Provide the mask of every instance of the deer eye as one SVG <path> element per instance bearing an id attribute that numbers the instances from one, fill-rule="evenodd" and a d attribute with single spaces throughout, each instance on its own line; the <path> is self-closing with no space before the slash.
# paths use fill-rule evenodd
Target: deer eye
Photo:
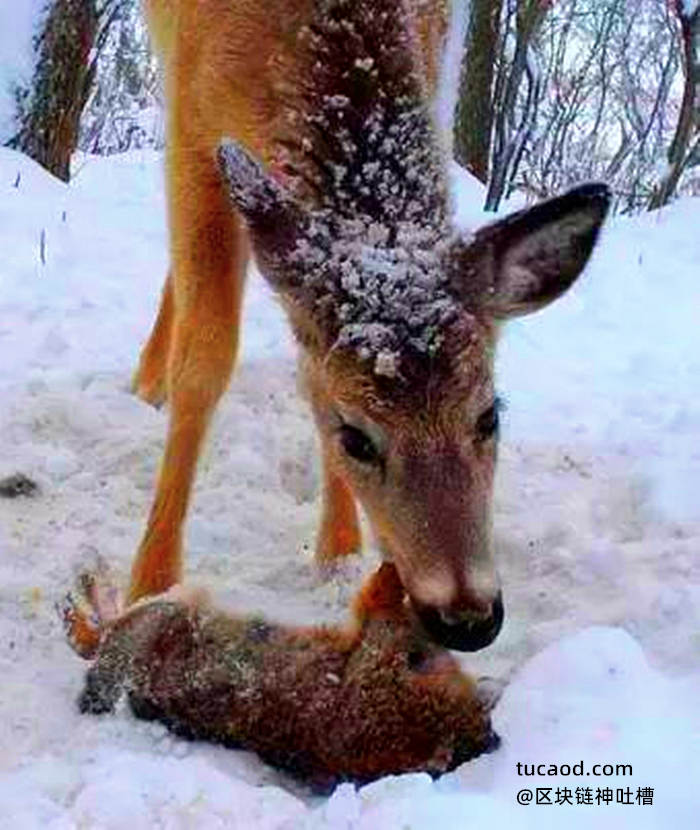
<path id="1" fill-rule="evenodd" d="M 375 445 L 369 436 L 360 429 L 345 423 L 339 428 L 340 440 L 345 453 L 358 461 L 369 464 L 378 462 L 380 458 L 379 453 Z"/>
<path id="2" fill-rule="evenodd" d="M 500 419 L 499 414 L 503 406 L 502 402 L 497 397 L 491 407 L 486 410 L 478 417 L 475 429 L 477 441 L 485 441 L 495 436 L 498 432 Z"/>

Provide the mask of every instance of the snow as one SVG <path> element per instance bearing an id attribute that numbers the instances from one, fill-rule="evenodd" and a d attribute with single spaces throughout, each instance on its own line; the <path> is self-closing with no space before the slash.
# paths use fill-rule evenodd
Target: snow
<path id="1" fill-rule="evenodd" d="M 130 375 L 155 312 L 167 259 L 160 155 L 145 151 L 106 158 L 78 157 L 74 182 L 63 186 L 21 155 L 0 149 L 0 478 L 21 471 L 39 483 L 39 496 L 0 501 L 0 800 L 6 825 L 13 828 L 411 828 L 489 826 L 588 827 L 641 827 L 696 826 L 700 748 L 700 563 L 700 507 L 695 496 L 700 476 L 700 408 L 695 393 L 699 368 L 697 200 L 684 199 L 657 213 L 612 220 L 580 285 L 549 310 L 507 326 L 497 367 L 500 390 L 508 402 L 498 475 L 495 528 L 507 619 L 500 637 L 487 651 L 462 657 L 465 668 L 509 681 L 494 717 L 502 748 L 434 782 L 422 775 L 385 779 L 358 790 L 347 784 L 320 800 L 249 754 L 176 739 L 159 726 L 137 721 L 125 710 L 101 719 L 78 715 L 74 703 L 85 667 L 66 647 L 53 607 L 81 561 L 99 553 L 125 575 L 145 521 L 167 418 L 129 395 Z M 295 389 L 294 348 L 281 312 L 254 272 L 246 298 L 242 362 L 217 417 L 199 476 L 187 538 L 189 579 L 211 586 L 222 600 L 239 610 L 260 610 L 284 622 L 341 620 L 362 573 L 377 560 L 373 552 L 327 583 L 314 574 L 310 554 L 318 511 L 318 472 L 311 421 Z M 654 787 L 654 805 L 519 806 L 514 799 L 521 788 L 550 787 Z M 515 764 L 580 762 L 632 764 L 633 775 L 625 778 L 518 777 Z M 461 224 L 483 222 L 477 183 L 455 176 Z"/>

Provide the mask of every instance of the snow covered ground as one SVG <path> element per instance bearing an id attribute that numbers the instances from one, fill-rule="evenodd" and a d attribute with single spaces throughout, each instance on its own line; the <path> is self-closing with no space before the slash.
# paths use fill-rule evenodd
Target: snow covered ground
<path id="1" fill-rule="evenodd" d="M 343 785 L 328 801 L 315 798 L 249 754 L 175 740 L 160 727 L 136 721 L 125 711 L 100 719 L 78 716 L 74 703 L 85 666 L 66 647 L 53 607 L 80 562 L 98 552 L 125 574 L 146 517 L 168 417 L 129 395 L 130 374 L 153 317 L 167 260 L 160 158 L 150 153 L 78 160 L 75 181 L 66 188 L 18 154 L 0 149 L 0 477 L 21 471 L 40 483 L 39 497 L 0 500 L 0 824 L 9 828 L 314 828 L 543 827 L 695 827 L 700 804 L 697 783 L 700 772 L 700 504 L 696 496 L 700 482 L 700 318 L 698 200 L 681 201 L 656 214 L 612 221 L 580 286 L 545 313 L 509 326 L 500 350 L 499 386 L 508 403 L 501 453 L 494 524 L 508 619 L 497 642 L 483 653 L 464 656 L 465 667 L 511 681 L 494 716 L 503 747 L 434 783 L 422 775 L 386 779 L 359 790 Z M 318 474 L 311 423 L 295 388 L 294 349 L 280 313 L 257 275 L 250 276 L 241 365 L 217 416 L 199 477 L 187 539 L 189 576 L 212 587 L 236 609 L 256 608 L 285 621 L 338 620 L 372 555 L 329 584 L 317 579 L 309 559 L 317 515 Z M 595 763 L 632 764 L 628 777 L 517 776 L 516 763 L 576 763 L 583 760 L 589 772 Z M 540 787 L 570 788 L 574 804 L 519 806 L 516 792 Z M 460 221 L 483 221 L 470 197 L 476 184 L 458 176 Z M 595 804 L 596 788 L 630 788 L 633 804 Z M 576 787 L 592 787 L 593 805 L 576 805 Z M 651 807 L 634 802 L 639 787 L 655 788 Z"/>

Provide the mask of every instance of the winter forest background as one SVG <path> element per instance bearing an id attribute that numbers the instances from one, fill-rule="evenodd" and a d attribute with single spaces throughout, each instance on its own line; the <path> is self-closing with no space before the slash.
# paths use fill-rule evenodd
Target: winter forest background
<path id="1" fill-rule="evenodd" d="M 679 194 L 700 194 L 700 6 L 695 0 L 474 0 L 457 4 L 465 39 L 454 133 L 455 158 L 487 186 L 486 209 L 493 210 L 516 189 L 532 200 L 542 199 L 584 180 L 604 180 L 613 187 L 617 212 L 634 213 L 662 205 Z M 31 53 L 20 60 L 14 78 L 5 78 L 4 95 L 12 94 L 14 112 L 0 124 L 0 140 L 24 151 L 64 180 L 69 180 L 69 157 L 76 148 L 92 154 L 111 154 L 142 147 L 162 148 L 164 137 L 158 71 L 141 17 L 139 0 L 33 0 L 27 3 L 25 37 L 31 32 Z M 12 27 L 5 26 L 4 38 L 22 40 L 15 15 Z"/>

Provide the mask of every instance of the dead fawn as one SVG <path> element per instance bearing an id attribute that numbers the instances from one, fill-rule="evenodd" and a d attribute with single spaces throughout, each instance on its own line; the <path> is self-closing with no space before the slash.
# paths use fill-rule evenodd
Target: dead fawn
<path id="1" fill-rule="evenodd" d="M 316 553 L 318 563 L 330 563 L 360 547 L 356 499 L 365 510 L 385 560 L 393 561 L 415 608 L 436 641 L 462 651 L 483 648 L 497 636 L 504 614 L 494 559 L 491 508 L 499 414 L 493 379 L 494 353 L 502 321 L 543 308 L 570 287 L 586 264 L 609 206 L 609 192 L 604 185 L 589 185 L 485 227 L 469 237 L 452 227 L 444 157 L 431 114 L 446 18 L 445 0 L 145 0 L 152 34 L 163 61 L 168 113 L 167 167 L 171 263 L 154 329 L 142 353 L 134 388 L 146 401 L 171 407 L 167 442 L 147 528 L 131 572 L 130 601 L 165 590 L 182 579 L 182 526 L 205 431 L 235 363 L 244 277 L 251 247 L 261 272 L 281 299 L 300 348 L 302 370 L 321 442 L 324 499 Z"/>
<path id="2" fill-rule="evenodd" d="M 351 628 L 291 628 L 269 623 L 260 617 L 236 617 L 211 608 L 201 594 L 176 586 L 164 594 L 138 602 L 120 614 L 113 596 L 106 609 L 98 591 L 63 609 L 71 643 L 86 657 L 95 657 L 79 700 L 80 710 L 96 714 L 110 712 L 126 690 L 135 715 L 161 721 L 182 737 L 207 739 L 255 751 L 267 761 L 324 790 L 343 780 L 366 781 L 389 774 L 424 770 L 436 776 L 499 744 L 490 726 L 491 691 L 463 674 L 450 653 L 432 643 L 416 620 L 394 567 L 386 563 L 373 575 L 355 601 L 355 622 Z"/>

